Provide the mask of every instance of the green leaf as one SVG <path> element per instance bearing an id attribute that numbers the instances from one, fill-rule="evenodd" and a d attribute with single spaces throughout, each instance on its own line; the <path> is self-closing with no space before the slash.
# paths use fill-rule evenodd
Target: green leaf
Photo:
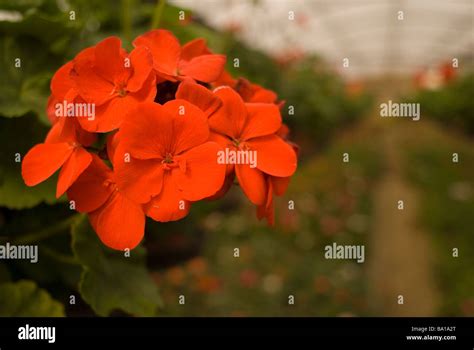
<path id="1" fill-rule="evenodd" d="M 64 316 L 64 308 L 62 304 L 51 297 L 48 292 L 38 287 L 34 282 L 27 280 L 23 280 L 15 283 L 10 282 L 0 285 L 0 316 L 5 317 L 60 317 Z"/>
<path id="2" fill-rule="evenodd" d="M 19 154 L 22 159 L 30 148 L 37 143 L 43 142 L 45 135 L 49 129 L 41 123 L 31 114 L 22 118 L 14 119 L 0 118 L 0 139 L 2 143 L 0 150 L 0 206 L 4 206 L 14 209 L 30 208 L 42 202 L 50 204 L 57 202 L 55 195 L 55 185 L 56 181 L 54 176 L 38 186 L 32 187 L 26 187 L 21 176 L 21 162 L 16 162 L 16 158 Z"/>
<path id="3" fill-rule="evenodd" d="M 29 9 L 23 13 L 20 21 L 0 21 L 0 32 L 17 36 L 29 36 L 33 37 L 47 45 L 49 45 L 57 40 L 67 36 L 71 37 L 76 25 L 74 21 L 70 21 L 68 13 L 64 13 L 57 11 L 53 14 L 47 14 L 35 9 Z"/>
<path id="4" fill-rule="evenodd" d="M 60 68 L 52 56 L 47 53 L 42 44 L 30 38 L 24 38 L 20 39 L 5 36 L 0 39 L 0 63 L 2 66 L 2 73 L 0 76 L 0 115 L 8 117 L 19 117 L 30 111 L 34 111 L 45 118 L 45 113 L 47 101 L 49 94 L 49 81 L 53 74 L 54 69 Z"/>
<path id="5" fill-rule="evenodd" d="M 139 247 L 133 250 L 130 257 L 125 257 L 124 253 L 110 250 L 103 245 L 91 227 L 85 216 L 72 225 L 72 234 L 73 238 L 72 247 L 74 254 L 83 266 L 83 270 L 79 290 L 83 298 L 94 310 L 98 315 L 105 316 L 118 309 L 137 316 L 153 316 L 157 314 L 157 308 L 162 305 L 157 286 L 149 275 L 145 265 L 145 253 L 143 248 Z"/>
<path id="6" fill-rule="evenodd" d="M 45 0 L 4 0 L 0 2 L 2 9 L 7 10 L 25 11 L 30 9 L 32 8 L 36 8 L 42 5 L 44 1 Z"/>
<path id="7" fill-rule="evenodd" d="M 5 264 L 13 271 L 33 280 L 42 285 L 49 285 L 61 282 L 72 289 L 76 289 L 79 281 L 82 268 L 74 258 L 71 248 L 71 238 L 70 233 L 71 225 L 79 215 L 65 203 L 52 206 L 42 204 L 30 209 L 16 210 L 1 210 L 5 217 L 4 223 L 0 229 L 0 241 L 3 245 L 7 242 L 18 245 L 31 244 L 38 244 L 39 249 L 38 253 L 40 257 L 37 262 L 32 264 L 29 260 L 17 259 L 5 260 Z"/>
<path id="8" fill-rule="evenodd" d="M 56 175 L 46 181 L 34 187 L 29 187 L 25 185 L 21 176 L 21 168 L 19 164 L 18 166 L 13 166 L 2 175 L 0 181 L 0 206 L 4 206 L 13 209 L 19 209 L 30 208 L 42 202 L 50 204 L 57 202 L 55 197 L 56 185 Z"/>

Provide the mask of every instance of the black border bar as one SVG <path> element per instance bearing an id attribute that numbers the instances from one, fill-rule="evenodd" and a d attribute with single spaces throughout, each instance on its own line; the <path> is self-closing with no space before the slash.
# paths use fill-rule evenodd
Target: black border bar
<path id="1" fill-rule="evenodd" d="M 397 317 L 339 317 L 335 318 L 317 317 L 296 317 L 292 318 L 282 317 L 257 317 L 253 318 L 229 317 L 222 318 L 210 317 L 191 317 L 187 318 L 171 317 L 140 318 L 120 317 L 102 318 L 94 317 L 71 317 L 67 318 L 0 318 L 0 350 L 29 348 L 66 349 L 73 345 L 82 347 L 105 344 L 116 349 L 123 347 L 130 349 L 130 345 L 144 342 L 164 346 L 159 344 L 161 337 L 206 336 L 229 336 L 233 337 L 252 336 L 268 336 L 274 338 L 284 336 L 308 336 L 320 338 L 322 344 L 327 343 L 335 345 L 342 344 L 363 345 L 397 345 L 401 348 L 437 348 L 454 349 L 461 348 L 474 349 L 474 318 L 470 317 L 451 318 Z M 55 327 L 55 343 L 50 343 L 46 340 L 18 340 L 19 328 L 28 325 L 32 327 Z M 456 336 L 456 340 L 408 340 L 407 336 Z"/>

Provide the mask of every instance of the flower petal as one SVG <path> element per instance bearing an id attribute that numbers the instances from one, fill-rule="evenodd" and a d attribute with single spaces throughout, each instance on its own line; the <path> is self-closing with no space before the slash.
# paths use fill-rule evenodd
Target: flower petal
<path id="1" fill-rule="evenodd" d="M 123 80 L 127 79 L 131 72 L 131 69 L 126 67 L 126 52 L 121 46 L 121 40 L 117 37 L 109 37 L 99 42 L 95 47 L 95 52 L 94 71 L 104 79 L 114 84 L 116 80 Z"/>
<path id="2" fill-rule="evenodd" d="M 97 134 L 88 132 L 89 131 L 84 130 L 79 122 L 79 120 L 84 119 L 88 119 L 86 118 L 69 118 L 74 120 L 75 122 L 76 136 L 77 142 L 83 146 L 87 147 L 92 145 L 93 143 L 97 141 Z"/>
<path id="3" fill-rule="evenodd" d="M 285 124 L 283 122 L 280 128 L 276 133 L 276 134 L 282 138 L 282 139 L 287 140 L 290 132 L 290 130 L 288 126 Z"/>
<path id="4" fill-rule="evenodd" d="M 74 118 L 68 117 L 62 117 L 56 119 L 57 121 L 52 127 L 49 131 L 45 139 L 45 143 L 52 144 L 69 142 L 71 143 L 76 141 L 76 132 L 74 122 Z"/>
<path id="5" fill-rule="evenodd" d="M 78 143 L 84 146 L 89 146 L 95 142 L 97 138 L 97 135 L 88 132 L 82 129 L 79 120 L 85 119 L 87 118 L 65 117 L 59 117 L 61 118 L 56 118 L 56 122 L 49 131 L 45 141 L 45 143 L 60 143 L 65 142 L 74 143 Z"/>
<path id="6" fill-rule="evenodd" d="M 116 131 L 107 135 L 106 148 L 108 158 L 113 164 L 114 160 L 115 152 L 118 145 L 120 139 L 120 135 L 118 131 Z"/>
<path id="7" fill-rule="evenodd" d="M 126 114 L 135 109 L 139 102 L 131 98 L 121 98 L 119 97 L 112 100 L 106 105 L 99 109 L 98 108 L 97 119 L 96 117 L 97 122 L 95 132 L 107 132 L 118 129 L 123 121 Z"/>
<path id="8" fill-rule="evenodd" d="M 222 55 L 209 54 L 205 55 L 202 55 L 194 58 L 189 61 L 180 61 L 179 66 L 179 75 L 183 76 L 187 76 L 199 81 L 209 83 L 215 81 L 221 74 L 224 68 L 226 56 Z"/>
<path id="9" fill-rule="evenodd" d="M 248 140 L 255 137 L 263 136 L 272 134 L 276 132 L 280 129 L 282 121 L 281 120 L 280 112 L 277 106 L 273 104 L 255 103 L 247 103 L 245 104 L 247 111 L 247 121 L 243 132 L 241 136 L 242 140 Z"/>
<path id="10" fill-rule="evenodd" d="M 77 118 L 83 129 L 92 132 L 108 132 L 116 129 L 120 127 L 127 114 L 131 112 L 139 105 L 143 102 L 153 100 L 154 96 L 155 96 L 156 86 L 149 86 L 149 83 L 155 81 L 152 79 L 148 79 L 142 89 L 135 93 L 130 93 L 123 97 L 117 96 L 112 99 L 108 102 L 96 108 L 95 114 L 95 118 Z"/>
<path id="11" fill-rule="evenodd" d="M 218 164 L 217 159 L 218 152 L 222 150 L 217 143 L 211 142 L 207 142 L 191 149 L 180 156 L 178 162 L 182 159 L 186 162 L 185 172 L 180 169 L 173 170 L 173 177 L 179 189 L 187 200 L 193 201 L 197 201 L 215 194 L 222 186 L 224 182 L 226 171 L 226 164 Z"/>
<path id="12" fill-rule="evenodd" d="M 181 83 L 178 88 L 175 95 L 175 99 L 182 99 L 188 101 L 193 104 L 197 106 L 204 112 L 207 117 L 211 116 L 222 104 L 221 100 L 209 90 L 203 86 L 199 84 L 188 82 L 187 81 Z"/>
<path id="13" fill-rule="evenodd" d="M 223 148 L 235 148 L 235 147 L 232 142 L 228 137 L 215 132 L 210 132 L 209 141 L 212 141 L 217 143 Z"/>
<path id="14" fill-rule="evenodd" d="M 170 173 L 165 173 L 163 183 L 163 188 L 159 195 L 153 198 L 151 202 L 146 205 L 146 214 L 154 220 L 162 222 L 175 221 L 184 218 L 189 212 L 190 204 L 184 197 L 174 182 Z"/>
<path id="15" fill-rule="evenodd" d="M 75 203 L 76 210 L 82 213 L 87 212 L 91 212 L 97 209 L 104 204 L 113 192 L 111 187 L 106 185 L 106 181 L 111 179 L 112 172 L 102 160 L 96 155 L 92 155 L 92 161 L 88 168 L 80 175 L 67 191 L 67 193 L 69 200 L 73 200 Z"/>
<path id="16" fill-rule="evenodd" d="M 214 87 L 223 86 L 227 85 L 228 86 L 234 88 L 236 88 L 237 82 L 238 81 L 231 76 L 227 71 L 223 70 L 221 74 L 218 78 L 213 84 Z"/>
<path id="17" fill-rule="evenodd" d="M 267 197 L 265 203 L 259 206 L 257 206 L 257 218 L 260 220 L 264 218 L 264 216 L 269 224 L 269 225 L 273 226 L 274 224 L 274 217 L 273 194 L 273 185 L 271 180 L 270 177 L 267 177 Z"/>
<path id="18" fill-rule="evenodd" d="M 279 137 L 275 135 L 270 135 L 253 139 L 247 142 L 250 148 L 257 151 L 257 168 L 270 175 L 281 177 L 291 176 L 295 172 L 297 165 L 297 158 L 293 148 Z"/>
<path id="19" fill-rule="evenodd" d="M 53 126 L 58 120 L 58 117 L 54 114 L 56 114 L 56 107 L 57 103 L 60 103 L 60 100 L 57 98 L 52 94 L 51 94 L 48 99 L 46 108 L 46 112 L 48 119 Z"/>
<path id="20" fill-rule="evenodd" d="M 103 206 L 89 214 L 89 218 L 92 226 L 97 233 L 101 241 L 107 246 L 113 249 L 119 250 L 132 249 L 136 247 L 143 239 L 145 226 L 145 216 L 141 206 L 132 201 L 118 192 L 115 192 L 107 202 Z"/>
<path id="21" fill-rule="evenodd" d="M 226 147 L 232 150 L 237 150 L 235 146 L 233 145 L 231 140 L 227 137 L 217 133 L 213 132 L 210 133 L 209 141 L 215 142 L 218 143 L 221 148 L 225 151 Z M 234 168 L 234 164 L 227 164 L 226 167 L 226 175 L 231 175 L 229 174 L 233 173 Z"/>
<path id="22" fill-rule="evenodd" d="M 161 192 L 163 183 L 163 168 L 160 160 L 156 159 L 149 159 L 143 160 L 129 157 L 129 162 L 124 161 L 122 147 L 118 146 L 114 161 L 115 177 L 118 188 L 131 199 L 138 203 L 145 203 L 150 201 L 152 197 L 156 196 Z"/>
<path id="23" fill-rule="evenodd" d="M 172 117 L 173 129 L 173 143 L 172 150 L 175 155 L 179 154 L 193 147 L 201 144 L 207 141 L 209 137 L 209 129 L 207 119 L 202 110 L 185 100 L 176 99 L 166 103 L 163 107 Z"/>
<path id="24" fill-rule="evenodd" d="M 290 182 L 291 177 L 279 177 L 271 176 L 270 179 L 274 192 L 277 196 L 279 196 L 283 195 L 286 191 Z"/>
<path id="25" fill-rule="evenodd" d="M 93 47 L 88 47 L 80 51 L 76 56 L 73 61 L 74 64 L 73 71 L 76 64 L 81 64 L 87 62 L 92 63 L 95 59 L 95 46 L 91 46 Z"/>
<path id="26" fill-rule="evenodd" d="M 60 171 L 57 186 L 56 197 L 58 198 L 65 193 L 68 188 L 74 183 L 79 176 L 90 164 L 92 160 L 91 154 L 81 147 L 76 147 L 69 158 L 66 161 Z"/>
<path id="27" fill-rule="evenodd" d="M 132 97 L 136 100 L 140 102 L 153 102 L 155 98 L 157 93 L 156 78 L 154 74 L 150 74 L 143 84 L 141 89 L 136 91 L 137 92 L 131 92 L 126 96 Z"/>
<path id="28" fill-rule="evenodd" d="M 206 40 L 201 38 L 199 38 L 191 41 L 182 46 L 181 51 L 181 57 L 180 55 L 181 60 L 189 61 L 193 58 L 199 56 L 207 54 L 211 54 L 210 50 L 207 47 Z"/>
<path id="29" fill-rule="evenodd" d="M 235 172 L 232 171 L 231 173 L 227 174 L 226 175 L 224 182 L 222 186 L 215 194 L 211 196 L 206 198 L 206 200 L 215 200 L 219 199 L 225 195 L 232 186 L 234 183 L 235 176 Z M 233 166 L 232 169 L 233 171 Z"/>
<path id="30" fill-rule="evenodd" d="M 131 92 L 135 92 L 141 89 L 143 85 L 148 78 L 152 70 L 153 66 L 153 59 L 151 54 L 148 48 L 143 46 L 134 49 L 131 53 L 129 57 L 133 68 L 133 73 L 127 83 L 127 90 Z"/>
<path id="31" fill-rule="evenodd" d="M 57 143 L 53 144 L 46 143 L 42 144 L 39 144 L 33 147 L 25 156 L 22 163 L 22 176 L 27 186 L 34 186 L 42 182 L 48 178 L 62 166 L 70 156 L 74 149 L 72 146 L 67 143 Z"/>
<path id="32" fill-rule="evenodd" d="M 153 68 L 159 72 L 172 76 L 177 76 L 177 68 L 181 50 L 179 42 L 172 33 L 166 30 L 157 29 L 146 33 L 138 37 L 132 42 L 135 47 L 145 46 L 149 49 L 153 57 Z"/>
<path id="33" fill-rule="evenodd" d="M 257 205 L 261 205 L 265 203 L 267 190 L 267 185 L 263 173 L 259 170 L 255 168 L 252 168 L 248 165 L 240 165 L 235 165 L 235 170 L 238 181 L 243 191 L 253 204 Z"/>
<path id="34" fill-rule="evenodd" d="M 245 102 L 256 103 L 269 103 L 273 104 L 277 99 L 276 93 L 270 90 L 265 89 L 259 85 L 250 83 L 247 79 L 243 78 L 239 78 L 237 84 L 236 89 L 242 97 Z"/>
<path id="35" fill-rule="evenodd" d="M 270 90 L 264 88 L 258 87 L 255 91 L 253 95 L 250 99 L 249 102 L 262 103 L 275 103 L 277 99 L 277 97 L 276 93 Z"/>
<path id="36" fill-rule="evenodd" d="M 221 99 L 222 105 L 209 119 L 209 125 L 212 131 L 228 136 L 231 138 L 239 138 L 244 128 L 247 115 L 247 113 L 244 102 L 238 94 L 232 89 L 228 87 L 221 87 L 214 91 L 215 95 Z"/>
<path id="37" fill-rule="evenodd" d="M 93 67 L 93 62 L 84 60 L 80 63 L 74 63 L 74 72 L 71 76 L 75 83 L 79 95 L 88 103 L 94 103 L 98 107 L 114 97 L 113 90 L 114 92 L 114 84 L 97 73 Z"/>
<path id="38" fill-rule="evenodd" d="M 166 150 L 169 150 L 173 144 L 173 117 L 164 107 L 156 103 L 148 102 L 138 105 L 126 115 L 120 130 L 121 138 L 119 143 L 123 145 L 124 152 L 130 153 L 134 158 L 145 159 L 161 158 L 165 156 Z"/>
<path id="39" fill-rule="evenodd" d="M 103 104 L 95 108 L 95 116 L 88 118 L 78 118 L 78 121 L 83 129 L 92 132 L 108 132 L 117 129 L 123 121 L 125 113 L 134 108 L 138 104 L 130 100 L 125 100 L 125 97 L 114 97 L 104 104 Z"/>
<path id="40" fill-rule="evenodd" d="M 63 99 L 68 94 L 69 90 L 73 88 L 74 83 L 71 79 L 70 74 L 73 67 L 73 63 L 74 62 L 70 61 L 59 68 L 53 76 L 51 82 L 50 86 L 52 94 L 58 99 Z"/>

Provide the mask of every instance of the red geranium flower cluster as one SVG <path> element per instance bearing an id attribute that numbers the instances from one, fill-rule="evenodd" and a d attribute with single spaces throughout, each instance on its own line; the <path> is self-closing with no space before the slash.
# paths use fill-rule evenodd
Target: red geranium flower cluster
<path id="1" fill-rule="evenodd" d="M 273 224 L 273 196 L 283 194 L 297 165 L 296 147 L 287 141 L 288 128 L 282 123 L 277 96 L 271 91 L 242 79 L 235 80 L 224 70 L 225 56 L 211 53 L 203 39 L 194 40 L 182 46 L 172 34 L 165 30 L 154 30 L 134 39 L 134 49 L 128 54 L 122 47 L 120 39 L 111 37 L 81 52 L 57 71 L 51 82 L 51 94 L 47 110 L 52 127 L 44 142 L 33 147 L 25 156 L 22 165 L 22 175 L 27 186 L 33 186 L 45 180 L 60 168 L 56 194 L 57 198 L 65 193 L 78 211 L 88 214 L 91 224 L 104 244 L 115 249 L 132 249 L 143 239 L 146 216 L 161 222 L 179 220 L 187 215 L 192 203 L 204 199 L 215 199 L 225 194 L 236 178 L 245 194 L 257 208 L 257 215 Z"/>

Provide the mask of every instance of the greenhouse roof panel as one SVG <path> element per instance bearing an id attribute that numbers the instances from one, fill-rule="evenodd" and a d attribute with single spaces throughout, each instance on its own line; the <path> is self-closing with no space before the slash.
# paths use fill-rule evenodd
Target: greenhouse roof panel
<path id="1" fill-rule="evenodd" d="M 468 0 L 404 0 L 242 0 L 173 0 L 175 5 L 192 10 L 211 26 L 221 30 L 232 28 L 236 31 L 236 35 L 249 45 L 277 57 L 293 52 L 313 53 L 321 56 L 345 75 L 351 77 L 390 73 L 403 73 L 410 74 L 424 67 L 457 58 L 467 58 L 471 63 L 474 44 L 473 35 L 474 13 L 474 1 Z M 344 57 L 349 59 L 349 67 L 342 67 Z"/>

